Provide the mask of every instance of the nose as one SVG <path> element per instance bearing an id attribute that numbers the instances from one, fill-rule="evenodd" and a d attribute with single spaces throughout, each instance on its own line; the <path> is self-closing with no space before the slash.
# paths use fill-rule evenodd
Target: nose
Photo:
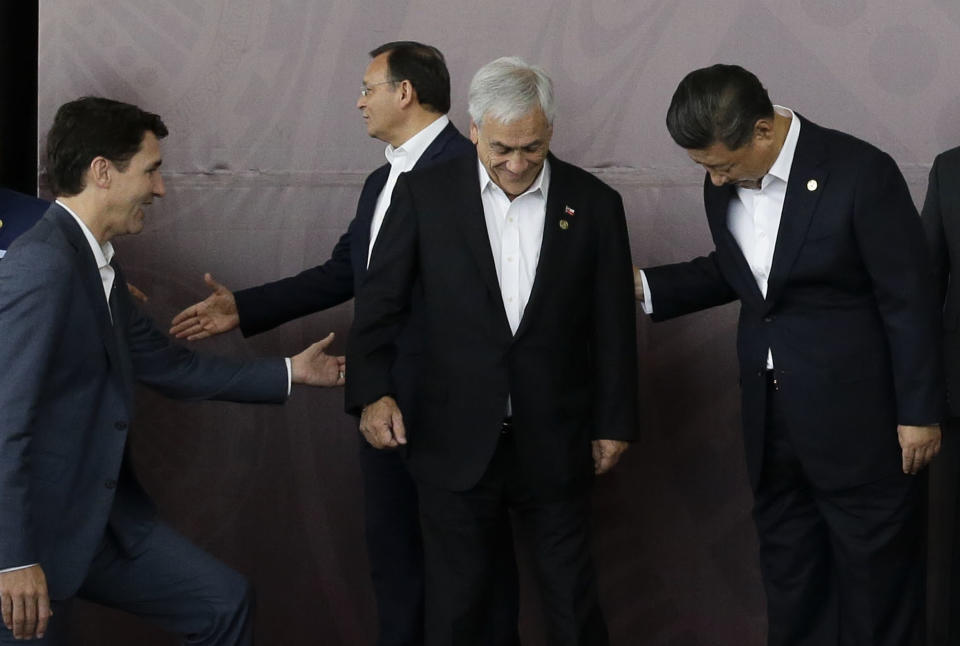
<path id="1" fill-rule="evenodd" d="M 361 93 L 358 98 L 357 102 L 356 103 L 356 107 L 361 110 L 365 108 L 366 102 L 366 97 Z"/>
<path id="2" fill-rule="evenodd" d="M 162 175 L 158 171 L 156 176 L 152 190 L 153 195 L 157 197 L 163 197 L 165 194 L 165 186 Z"/>
<path id="3" fill-rule="evenodd" d="M 508 171 L 514 174 L 521 174 L 529 167 L 529 163 L 521 154 L 514 154 L 507 158 L 506 167 Z"/>
<path id="4" fill-rule="evenodd" d="M 712 171 L 709 171 L 711 182 L 714 186 L 720 187 L 724 185 L 728 181 L 725 176 Z"/>

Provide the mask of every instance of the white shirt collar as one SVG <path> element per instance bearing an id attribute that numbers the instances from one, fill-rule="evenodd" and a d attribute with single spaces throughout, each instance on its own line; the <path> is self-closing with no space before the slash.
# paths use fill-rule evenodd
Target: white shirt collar
<path id="1" fill-rule="evenodd" d="M 781 106 L 775 105 L 774 109 L 781 116 L 790 117 L 791 120 L 788 132 L 777 158 L 766 175 L 787 183 L 789 176 L 798 140 L 800 128 L 800 123 L 799 119 L 791 109 Z"/>
<path id="2" fill-rule="evenodd" d="M 417 162 L 430 144 L 450 122 L 446 115 L 441 115 L 440 117 L 399 146 L 395 148 L 388 143 L 385 150 L 385 156 L 388 162 L 393 164 L 395 160 L 401 157 L 405 157 L 407 161 L 405 166 L 409 169 Z"/>
<path id="3" fill-rule="evenodd" d="M 98 269 L 102 269 L 108 266 L 113 257 L 115 252 L 111 242 L 109 241 L 101 245 L 87 226 L 80 217 L 62 202 L 58 199 L 55 203 L 68 212 L 79 225 L 88 243 L 96 261 Z"/>
<path id="4" fill-rule="evenodd" d="M 528 189 L 517 198 L 539 191 L 540 191 L 542 198 L 546 199 L 548 193 L 551 173 L 549 159 L 544 162 L 543 167 L 537 177 Z M 479 178 L 481 193 L 489 189 L 490 190 L 498 191 L 506 197 L 505 192 L 493 182 L 482 162 L 478 158 Z"/>

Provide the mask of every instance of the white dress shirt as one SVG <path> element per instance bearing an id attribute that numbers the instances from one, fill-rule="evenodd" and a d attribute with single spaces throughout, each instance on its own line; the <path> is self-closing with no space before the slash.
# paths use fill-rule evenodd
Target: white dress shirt
<path id="1" fill-rule="evenodd" d="M 776 159 L 767 174 L 763 176 L 759 189 L 736 187 L 737 199 L 730 199 L 727 216 L 727 227 L 738 244 L 762 294 L 766 297 L 768 284 L 781 218 L 786 189 L 800 131 L 800 121 L 789 108 L 774 106 L 775 111 L 781 116 L 791 118 L 788 133 Z M 653 311 L 652 297 L 644 272 L 641 272 L 645 299 L 642 303 L 644 311 L 649 314 Z M 768 350 L 767 369 L 773 369 L 773 354 Z"/>
<path id="2" fill-rule="evenodd" d="M 550 161 L 545 161 L 542 170 L 528 189 L 511 201 L 500 187 L 491 180 L 483 164 L 478 159 L 478 173 L 486 227 L 501 291 L 502 300 L 511 330 L 515 334 L 518 328 L 531 292 L 539 259 L 545 222 L 546 205 L 550 179 Z M 512 416 L 512 400 L 508 394 L 506 416 Z"/>
<path id="3" fill-rule="evenodd" d="M 87 226 L 80 217 L 61 201 L 57 200 L 56 204 L 69 213 L 80 227 L 87 241 L 96 262 L 107 302 L 108 311 L 110 311 L 109 298 L 115 278 L 115 271 L 110 263 L 115 253 L 112 243 L 108 241 L 101 245 Z M 112 321 L 112 311 L 110 313 Z"/>
<path id="4" fill-rule="evenodd" d="M 523 193 L 511 201 L 500 187 L 491 180 L 483 164 L 478 159 L 478 170 L 485 221 L 505 309 L 512 333 L 516 333 L 532 288 L 539 258 L 545 221 L 546 204 L 550 178 L 549 160 L 545 162 L 541 171 L 530 187 Z"/>
<path id="5" fill-rule="evenodd" d="M 412 169 L 425 151 L 433 141 L 449 123 L 447 115 L 442 115 L 428 126 L 420 131 L 397 148 L 388 144 L 385 150 L 385 156 L 390 166 L 390 170 L 386 183 L 378 196 L 371 224 L 367 263 L 369 267 L 369 259 L 386 213 L 390 205 L 393 192 L 399 175 Z"/>

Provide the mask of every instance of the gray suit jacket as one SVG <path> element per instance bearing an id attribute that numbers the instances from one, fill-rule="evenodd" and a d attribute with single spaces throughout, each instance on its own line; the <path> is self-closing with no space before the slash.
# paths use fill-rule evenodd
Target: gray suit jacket
<path id="1" fill-rule="evenodd" d="M 202 356 L 176 345 L 133 305 L 118 266 L 109 310 L 93 255 L 80 227 L 64 209 L 54 204 L 37 225 L 14 241 L 0 267 L 0 491 L 0 569 L 39 562 L 44 569 L 52 599 L 71 597 L 80 586 L 108 525 L 124 549 L 133 556 L 154 525 L 154 508 L 131 472 L 125 449 L 134 413 L 133 386 L 137 380 L 177 399 L 215 399 L 256 402 L 283 402 L 287 394 L 287 375 L 283 360 L 276 359 L 247 362 Z"/>

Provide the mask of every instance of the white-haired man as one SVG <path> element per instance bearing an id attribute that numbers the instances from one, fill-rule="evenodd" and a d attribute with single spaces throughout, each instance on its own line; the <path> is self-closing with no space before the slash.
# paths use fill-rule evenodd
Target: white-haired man
<path id="1" fill-rule="evenodd" d="M 403 447 L 419 490 L 427 575 L 427 644 L 515 644 L 515 635 L 489 619 L 504 576 L 514 578 L 511 517 L 531 541 L 551 644 L 606 644 L 608 635 L 599 606 L 588 542 L 589 496 L 593 475 L 611 469 L 636 432 L 636 346 L 629 249 L 622 202 L 616 192 L 591 175 L 548 154 L 555 111 L 551 81 L 542 70 L 515 58 L 501 58 L 479 69 L 470 86 L 471 137 L 478 153 L 401 176 L 357 299 L 356 315 L 348 350 L 351 369 L 347 406 L 361 415 L 360 429 L 374 447 Z M 421 320 L 423 367 L 417 384 L 397 382 L 391 376 L 399 334 L 409 316 Z"/>

